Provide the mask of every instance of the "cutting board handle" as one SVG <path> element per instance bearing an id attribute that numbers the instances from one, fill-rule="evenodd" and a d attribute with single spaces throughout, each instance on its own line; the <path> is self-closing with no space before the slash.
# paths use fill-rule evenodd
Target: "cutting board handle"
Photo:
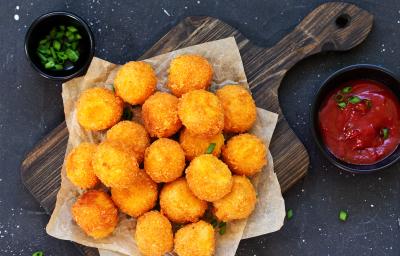
<path id="1" fill-rule="evenodd" d="M 320 5 L 304 18 L 300 24 L 289 34 L 271 48 L 266 49 L 263 55 L 268 57 L 262 61 L 265 65 L 264 70 L 267 72 L 263 75 L 272 75 L 279 71 L 281 77 L 283 77 L 282 71 L 287 71 L 294 65 L 301 60 L 311 55 L 325 51 L 343 51 L 351 49 L 361 43 L 367 36 L 372 29 L 373 21 L 373 15 L 366 11 L 352 4 L 335 2 Z"/>

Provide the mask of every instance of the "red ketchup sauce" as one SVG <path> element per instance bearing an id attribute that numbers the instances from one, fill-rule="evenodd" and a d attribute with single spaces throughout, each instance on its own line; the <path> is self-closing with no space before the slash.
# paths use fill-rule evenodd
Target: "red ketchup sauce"
<path id="1" fill-rule="evenodd" d="M 396 149 L 400 142 L 400 105 L 398 100 L 391 90 L 381 84 L 374 81 L 366 80 L 354 80 L 345 83 L 338 88 L 332 91 L 325 99 L 322 104 L 318 114 L 319 118 L 319 126 L 323 140 L 329 151 L 338 158 L 348 163 L 353 164 L 364 165 L 373 164 L 383 159 L 392 153 Z"/>

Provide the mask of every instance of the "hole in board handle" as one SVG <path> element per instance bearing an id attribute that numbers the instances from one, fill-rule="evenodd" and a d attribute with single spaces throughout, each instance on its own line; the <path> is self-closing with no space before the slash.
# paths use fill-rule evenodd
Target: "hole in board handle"
<path id="1" fill-rule="evenodd" d="M 336 18 L 335 23 L 338 28 L 343 28 L 347 27 L 350 24 L 351 18 L 348 14 L 342 14 Z"/>

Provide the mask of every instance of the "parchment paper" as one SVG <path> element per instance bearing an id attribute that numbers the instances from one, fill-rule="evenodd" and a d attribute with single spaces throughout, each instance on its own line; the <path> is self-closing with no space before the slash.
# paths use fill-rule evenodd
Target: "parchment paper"
<path id="1" fill-rule="evenodd" d="M 251 179 L 256 188 L 258 201 L 254 213 L 246 220 L 236 221 L 228 223 L 226 232 L 222 237 L 217 233 L 216 256 L 234 256 L 241 239 L 257 236 L 279 230 L 283 223 L 285 214 L 284 203 L 278 181 L 273 169 L 273 157 L 268 153 L 268 164 L 259 174 Z M 139 255 L 133 236 L 135 228 L 136 220 L 121 213 L 119 223 L 114 233 L 107 238 L 95 240 L 87 236 L 74 222 L 71 215 L 71 207 L 78 197 L 83 191 L 73 186 L 66 177 L 64 165 L 61 174 L 62 182 L 57 197 L 56 206 L 46 228 L 48 234 L 60 239 L 69 240 L 88 246 L 99 248 L 101 256 Z M 240 84 L 248 88 L 247 80 L 245 74 L 239 51 L 233 37 L 193 46 L 144 60 L 152 65 L 156 72 L 159 80 L 157 86 L 158 90 L 168 91 L 165 86 L 169 64 L 175 56 L 186 53 L 194 53 L 199 54 L 207 58 L 213 66 L 215 72 L 211 89 L 214 90 L 228 84 Z M 84 90 L 91 87 L 106 87 L 111 88 L 116 72 L 119 66 L 100 59 L 94 58 L 85 76 L 74 79 L 64 84 L 62 94 L 66 121 L 69 132 L 69 139 L 66 154 L 73 148 L 85 141 L 98 143 L 104 139 L 104 132 L 88 132 L 82 129 L 77 122 L 75 105 L 80 93 Z M 261 137 L 268 146 L 279 115 L 262 109 L 257 109 L 257 121 L 251 132 Z M 139 112 L 135 109 L 134 119 L 141 122 Z"/>

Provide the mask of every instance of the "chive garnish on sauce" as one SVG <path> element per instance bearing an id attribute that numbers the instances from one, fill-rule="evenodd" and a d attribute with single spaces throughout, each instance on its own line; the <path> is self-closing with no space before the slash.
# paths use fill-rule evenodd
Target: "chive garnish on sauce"
<path id="1" fill-rule="evenodd" d="M 347 104 L 344 102 L 339 102 L 338 105 L 341 109 L 344 109 L 345 108 Z"/>
<path id="2" fill-rule="evenodd" d="M 349 96 L 348 102 L 354 104 L 356 104 L 362 101 L 361 100 L 358 96 L 351 96 L 350 98 Z"/>
<path id="3" fill-rule="evenodd" d="M 205 153 L 208 154 L 212 154 L 216 146 L 216 143 L 210 143 Z"/>
<path id="4" fill-rule="evenodd" d="M 342 90 L 341 89 L 342 93 L 346 94 L 351 92 L 352 91 L 352 87 L 348 86 L 346 88 L 345 86 Z"/>
<path id="5" fill-rule="evenodd" d="M 226 222 L 220 222 L 218 226 L 219 228 L 219 233 L 220 235 L 224 235 L 226 231 Z"/>
<path id="6" fill-rule="evenodd" d="M 389 137 L 389 132 L 388 128 L 382 128 L 380 132 L 381 137 L 385 140 Z"/>
<path id="7" fill-rule="evenodd" d="M 338 102 L 342 102 L 344 100 L 344 96 L 341 94 L 336 94 L 335 97 L 335 101 Z"/>
<path id="8" fill-rule="evenodd" d="M 348 217 L 348 213 L 346 211 L 342 210 L 340 210 L 339 215 L 339 220 L 340 220 L 344 222 L 346 221 Z"/>

